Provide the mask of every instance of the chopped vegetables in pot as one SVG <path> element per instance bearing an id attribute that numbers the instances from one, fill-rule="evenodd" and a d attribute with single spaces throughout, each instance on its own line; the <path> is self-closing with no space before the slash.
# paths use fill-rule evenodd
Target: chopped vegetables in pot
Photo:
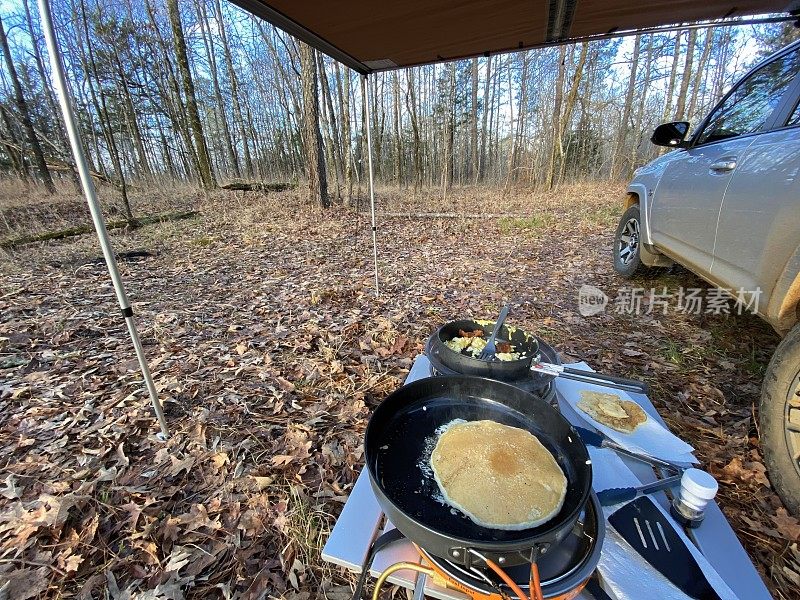
<path id="1" fill-rule="evenodd" d="M 472 332 L 459 331 L 459 335 L 444 343 L 445 345 L 452 350 L 463 354 L 467 354 L 477 358 L 485 347 L 487 342 L 483 337 L 483 333 L 480 329 Z M 515 351 L 515 346 L 508 342 L 496 342 L 497 351 L 495 357 L 501 361 L 508 361 L 517 360 L 522 357 L 520 353 Z"/>

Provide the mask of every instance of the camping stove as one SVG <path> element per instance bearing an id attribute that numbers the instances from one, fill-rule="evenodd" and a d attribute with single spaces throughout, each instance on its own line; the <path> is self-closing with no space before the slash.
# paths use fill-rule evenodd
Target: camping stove
<path id="1" fill-rule="evenodd" d="M 536 394 L 552 405 L 556 405 L 554 378 L 544 378 L 530 370 L 524 378 L 508 380 L 503 381 L 530 393 Z M 426 342 L 424 353 L 431 365 L 430 376 L 451 375 L 457 375 L 461 374 L 445 366 L 432 350 L 433 337 Z M 555 349 L 537 336 L 542 361 L 561 365 L 560 357 Z"/>
<path id="2" fill-rule="evenodd" d="M 598 564 L 605 531 L 605 523 L 601 507 L 596 495 L 592 493 L 578 521 L 569 536 L 556 545 L 550 547 L 538 558 L 537 565 L 539 570 L 543 597 L 552 600 L 570 600 L 576 597 L 587 584 Z M 489 568 L 481 566 L 466 567 L 432 555 L 417 546 L 425 565 L 430 567 L 447 582 L 447 587 L 460 591 L 474 600 L 486 600 L 517 599 L 516 594 Z M 529 583 L 530 577 L 530 564 L 524 564 L 504 568 L 507 575 L 519 586 L 523 593 L 530 597 Z"/>

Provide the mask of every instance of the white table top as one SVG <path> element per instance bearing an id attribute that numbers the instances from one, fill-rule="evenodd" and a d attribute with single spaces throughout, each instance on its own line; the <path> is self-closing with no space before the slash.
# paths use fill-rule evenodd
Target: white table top
<path id="1" fill-rule="evenodd" d="M 717 504 L 713 502 L 706 508 L 706 517 L 699 528 L 687 532 L 703 555 L 739 599 L 758 600 L 771 598 L 767 589 Z M 324 560 L 356 572 L 360 572 L 372 542 L 380 532 L 393 527 L 390 523 L 383 524 L 383 514 L 372 491 L 367 473 L 362 471 L 323 550 L 322 556 Z M 444 600 L 465 600 L 466 596 L 458 592 L 442 588 L 427 581 L 424 575 L 420 577 L 421 586 L 417 586 L 417 573 L 407 571 L 399 571 L 389 578 L 390 582 L 416 591 L 415 597 L 427 596 Z M 370 570 L 372 576 L 377 577 L 386 567 L 401 561 L 420 562 L 420 557 L 409 541 L 403 540 L 392 544 L 378 553 Z M 652 467 L 639 461 L 623 457 L 623 462 L 643 484 L 657 479 Z M 430 372 L 430 364 L 425 356 L 418 356 L 407 378 L 406 383 L 426 377 Z M 659 422 L 663 422 L 648 397 L 638 394 L 630 394 L 644 410 Z M 570 422 L 587 425 L 558 394 L 560 411 Z M 613 598 L 631 597 L 619 593 L 619 589 L 601 578 L 600 585 Z M 650 495 L 665 507 L 670 503 L 665 493 Z M 581 600 L 593 600 L 594 596 L 585 589 L 577 598 Z"/>

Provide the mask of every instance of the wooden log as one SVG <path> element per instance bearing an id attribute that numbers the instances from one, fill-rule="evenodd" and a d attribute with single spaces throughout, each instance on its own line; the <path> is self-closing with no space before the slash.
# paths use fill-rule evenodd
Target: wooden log
<path id="1" fill-rule="evenodd" d="M 236 191 L 261 192 L 280 192 L 296 188 L 296 184 L 284 182 L 275 182 L 271 183 L 261 182 L 232 182 L 221 186 L 222 189 Z"/>
<path id="2" fill-rule="evenodd" d="M 53 240 L 59 240 L 94 232 L 94 225 L 83 225 L 52 232 L 47 232 L 39 234 L 26 235 L 0 242 L 0 248 L 9 249 L 28 244 Z M 132 221 L 124 220 L 107 221 L 106 228 L 110 230 L 128 227 L 137 227 L 157 223 L 194 218 L 200 214 L 196 211 L 182 212 L 145 216 Z"/>

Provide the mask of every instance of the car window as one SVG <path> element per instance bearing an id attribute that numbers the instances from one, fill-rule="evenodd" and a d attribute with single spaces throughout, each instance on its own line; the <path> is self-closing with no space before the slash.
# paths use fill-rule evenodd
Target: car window
<path id="1" fill-rule="evenodd" d="M 800 53 L 794 51 L 763 66 L 739 84 L 725 101 L 715 109 L 703 130 L 698 137 L 698 145 L 760 131 L 773 111 L 778 105 L 784 92 L 800 70 Z"/>
<path id="2" fill-rule="evenodd" d="M 800 103 L 799 101 L 793 112 L 787 121 L 786 126 L 792 126 L 800 124 Z"/>

